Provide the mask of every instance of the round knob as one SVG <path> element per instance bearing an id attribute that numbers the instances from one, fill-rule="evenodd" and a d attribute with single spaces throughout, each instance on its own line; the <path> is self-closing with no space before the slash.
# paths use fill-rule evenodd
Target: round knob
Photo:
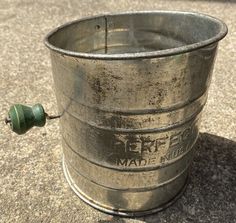
<path id="1" fill-rule="evenodd" d="M 42 127 L 45 125 L 47 116 L 42 105 L 41 104 L 37 104 L 32 107 L 27 106 L 20 104 L 16 104 L 12 106 L 11 107 L 9 111 L 8 116 L 5 120 L 5 122 L 10 124 L 12 131 L 20 135 L 25 133 L 30 129 L 35 126 Z"/>

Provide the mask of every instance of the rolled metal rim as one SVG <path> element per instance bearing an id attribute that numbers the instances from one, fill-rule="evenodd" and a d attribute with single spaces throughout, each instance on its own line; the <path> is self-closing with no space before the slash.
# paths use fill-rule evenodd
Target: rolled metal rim
<path id="1" fill-rule="evenodd" d="M 45 38 L 44 41 L 45 44 L 49 49 L 61 54 L 73 57 L 83 58 L 90 59 L 113 60 L 120 60 L 131 59 L 146 58 L 161 57 L 172 56 L 174 55 L 188 52 L 202 48 L 211 44 L 217 42 L 225 37 L 228 31 L 226 24 L 222 21 L 218 19 L 208 15 L 200 13 L 193 12 L 175 11 L 140 11 L 136 12 L 131 12 L 117 13 L 100 15 L 96 16 L 86 17 L 82 19 L 75 20 L 71 22 L 66 23 L 60 26 L 48 33 Z M 206 18 L 218 24 L 219 26 L 219 33 L 211 38 L 191 44 L 189 44 L 179 47 L 169 49 L 152 51 L 148 52 L 129 53 L 113 54 L 101 54 L 78 52 L 67 50 L 57 47 L 50 43 L 49 38 L 53 36 L 58 31 L 68 26 L 81 21 L 98 18 L 105 16 L 119 16 L 126 15 L 149 14 L 159 14 L 157 13 L 164 14 L 174 14 L 191 15 L 203 18 Z"/>

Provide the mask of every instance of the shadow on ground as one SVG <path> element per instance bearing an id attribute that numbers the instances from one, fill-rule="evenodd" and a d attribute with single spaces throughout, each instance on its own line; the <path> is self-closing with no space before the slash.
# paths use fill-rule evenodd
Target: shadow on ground
<path id="1" fill-rule="evenodd" d="M 236 192 L 236 142 L 218 136 L 205 133 L 201 133 L 195 146 L 196 148 L 196 152 L 190 175 L 190 182 L 184 194 L 175 204 L 163 211 L 156 214 L 140 218 L 136 218 L 137 222 L 156 223 L 169 222 L 167 223 L 176 222 L 196 222 L 213 223 L 232 222 L 236 221 L 236 200 L 235 202 Z M 100 220 L 99 223 L 118 223 L 129 222 L 129 220 L 125 218 L 111 217 L 110 219 L 104 220 Z"/>

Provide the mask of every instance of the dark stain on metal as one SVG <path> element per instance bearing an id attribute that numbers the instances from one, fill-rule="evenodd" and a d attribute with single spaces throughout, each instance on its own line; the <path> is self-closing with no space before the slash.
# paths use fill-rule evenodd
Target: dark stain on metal
<path id="1" fill-rule="evenodd" d="M 107 25 L 108 21 L 107 23 L 107 18 L 108 17 L 104 16 L 105 22 L 105 54 L 107 54 L 108 48 L 107 44 L 108 46 L 108 23 Z"/>

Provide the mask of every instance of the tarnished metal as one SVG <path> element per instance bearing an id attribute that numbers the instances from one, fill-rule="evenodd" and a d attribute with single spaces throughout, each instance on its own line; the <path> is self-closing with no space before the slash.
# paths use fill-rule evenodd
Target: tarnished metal
<path id="1" fill-rule="evenodd" d="M 51 51 L 52 66 L 59 111 L 62 115 L 60 122 L 63 142 L 64 170 L 68 181 L 73 190 L 85 201 L 96 208 L 109 213 L 128 216 L 137 216 L 155 212 L 171 203 L 184 187 L 194 152 L 193 146 L 197 138 L 201 113 L 207 98 L 207 92 L 210 82 L 218 41 L 226 35 L 228 29 L 224 23 L 212 17 L 196 13 L 154 11 L 150 12 L 127 13 L 92 17 L 72 22 L 60 27 L 49 34 L 44 41 Z"/>

